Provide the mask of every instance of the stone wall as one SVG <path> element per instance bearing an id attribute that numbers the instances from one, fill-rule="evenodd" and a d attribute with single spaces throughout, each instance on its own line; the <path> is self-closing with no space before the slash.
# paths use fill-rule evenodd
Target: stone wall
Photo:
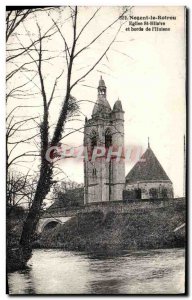
<path id="1" fill-rule="evenodd" d="M 101 211 L 104 213 L 112 212 L 119 213 L 128 213 L 154 210 L 159 209 L 165 209 L 170 207 L 178 209 L 185 209 L 186 204 L 184 198 L 177 198 L 173 199 L 152 199 L 144 200 L 138 201 L 140 200 L 134 200 L 126 202 L 121 202 L 101 203 L 97 203 L 85 206 L 82 212 L 86 212 Z"/>
<path id="2" fill-rule="evenodd" d="M 111 202 L 106 202 L 100 203 L 102 202 L 93 203 L 86 205 L 81 208 L 71 209 L 60 209 L 51 211 L 51 215 L 45 211 L 42 216 L 42 218 L 46 218 L 50 215 L 51 217 L 64 216 L 74 216 L 78 214 L 87 213 L 98 211 L 100 211 L 107 215 L 108 212 L 123 213 L 133 213 L 137 212 L 138 213 L 156 210 L 159 209 L 163 209 L 165 210 L 169 208 L 173 208 L 173 209 L 185 211 L 186 206 L 186 202 L 185 198 L 174 198 L 172 199 L 158 199 L 136 200 L 130 200 L 126 202 L 121 202 L 117 201 Z"/>
<path id="3" fill-rule="evenodd" d="M 147 199 L 154 198 L 154 196 L 152 192 L 151 193 L 152 189 L 154 189 L 156 193 L 156 198 L 164 198 L 162 197 L 169 198 L 173 198 L 173 187 L 171 181 L 152 181 L 148 182 L 142 181 L 144 182 L 128 183 L 126 185 L 125 190 L 130 192 L 130 194 L 136 190 L 141 189 L 141 199 Z M 167 197 L 165 194 L 165 189 L 167 193 Z"/>
<path id="4" fill-rule="evenodd" d="M 59 224 L 56 228 L 43 231 L 39 242 L 39 246 L 48 248 L 61 247 L 62 249 L 106 253 L 115 253 L 121 249 L 131 250 L 142 249 L 167 248 L 172 247 L 183 247 L 185 244 L 185 229 L 186 216 L 185 199 L 181 199 L 161 200 L 155 200 L 129 201 L 129 203 L 115 202 L 96 203 L 87 205 L 80 210 L 76 211 L 76 215 L 63 225 Z M 182 228 L 182 232 L 177 228 Z"/>

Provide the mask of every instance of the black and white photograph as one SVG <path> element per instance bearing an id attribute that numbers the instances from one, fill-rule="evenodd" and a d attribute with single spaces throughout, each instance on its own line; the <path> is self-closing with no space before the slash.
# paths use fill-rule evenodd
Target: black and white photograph
<path id="1" fill-rule="evenodd" d="M 6 6 L 6 13 L 6 207 L 6 260 L 7 294 L 14 295 L 185 295 L 187 283 L 186 271 L 187 227 L 187 197 L 186 186 L 188 137 L 186 133 L 187 29 L 187 10 L 185 6 L 132 6 L 127 1 L 127 6 Z"/>

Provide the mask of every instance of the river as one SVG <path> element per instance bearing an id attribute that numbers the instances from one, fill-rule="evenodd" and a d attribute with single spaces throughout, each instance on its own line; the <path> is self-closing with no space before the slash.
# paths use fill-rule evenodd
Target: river
<path id="1" fill-rule="evenodd" d="M 8 274 L 9 290 L 9 294 L 175 294 L 184 292 L 185 268 L 185 254 L 184 249 L 171 249 L 139 251 L 125 251 L 119 256 L 111 257 L 95 256 L 81 252 L 70 252 L 59 250 L 45 250 L 40 249 L 34 250 L 32 258 L 28 261 L 28 269 L 23 271 L 18 271 Z"/>

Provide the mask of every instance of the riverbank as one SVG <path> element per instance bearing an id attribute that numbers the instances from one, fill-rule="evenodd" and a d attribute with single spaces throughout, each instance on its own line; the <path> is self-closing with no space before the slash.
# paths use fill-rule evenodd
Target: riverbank
<path id="1" fill-rule="evenodd" d="M 124 249 L 136 250 L 139 249 L 153 249 L 162 248 L 185 247 L 185 233 L 180 236 L 175 234 L 174 230 L 178 225 L 185 222 L 185 215 L 184 211 L 175 210 L 175 207 L 170 207 L 167 209 L 160 209 L 152 211 L 143 211 L 135 213 L 127 213 L 117 214 L 113 212 L 108 212 L 105 217 L 102 212 L 98 211 L 84 214 L 79 214 L 63 224 L 59 224 L 55 227 L 45 229 L 35 242 L 34 245 L 35 248 L 59 248 L 67 250 L 95 252 L 101 251 L 114 252 Z"/>
<path id="2" fill-rule="evenodd" d="M 51 223 L 45 226 L 41 234 L 37 233 L 33 244 L 33 248 L 39 248 L 52 249 L 56 248 L 69 251 L 81 251 L 104 254 L 108 256 L 118 253 L 125 249 L 130 250 L 157 249 L 162 248 L 185 247 L 185 221 L 186 214 L 185 201 L 169 201 L 161 205 L 154 203 L 143 202 L 139 204 L 130 203 L 121 205 L 115 204 L 102 206 L 96 205 L 78 211 L 64 224 L 53 222 L 54 227 L 50 227 Z M 7 267 L 8 271 L 13 271 L 25 268 L 26 261 L 23 261 L 23 255 L 19 247 L 19 242 L 25 217 L 25 213 L 18 217 L 18 213 L 7 218 Z M 175 231 L 176 227 L 180 229 Z"/>
<path id="3" fill-rule="evenodd" d="M 26 267 L 27 260 L 31 257 L 31 250 L 30 248 L 28 252 L 26 248 L 25 254 L 19 244 L 20 239 L 23 228 L 23 225 L 27 215 L 25 211 L 24 212 L 22 208 L 15 207 L 12 211 L 7 217 L 6 224 L 6 267 L 8 272 L 16 271 L 25 269 Z"/>

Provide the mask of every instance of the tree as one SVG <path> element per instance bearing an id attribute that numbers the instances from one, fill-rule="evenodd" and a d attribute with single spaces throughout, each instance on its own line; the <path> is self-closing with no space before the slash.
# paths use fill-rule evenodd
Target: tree
<path id="1" fill-rule="evenodd" d="M 32 182 L 30 178 L 29 174 L 23 174 L 14 172 L 10 172 L 8 173 L 7 184 L 7 196 L 6 194 L 7 206 L 8 210 L 7 211 L 8 215 L 9 215 L 13 208 L 23 203 L 23 204 L 27 204 L 27 208 L 29 208 L 30 204 L 29 204 L 31 201 L 28 203 L 29 197 L 32 192 L 33 188 L 32 187 Z"/>
<path id="2" fill-rule="evenodd" d="M 39 136 L 39 125 L 37 121 L 38 116 L 22 117 L 16 116 L 16 112 L 27 107 L 35 107 L 32 105 L 22 105 L 19 103 L 19 99 L 27 100 L 27 98 L 37 94 L 31 83 L 36 76 L 32 70 L 34 62 L 30 58 L 29 54 L 31 54 L 35 45 L 39 43 L 38 38 L 33 42 L 28 39 L 24 38 L 24 45 L 20 45 L 20 31 L 30 19 L 33 19 L 35 14 L 42 12 L 41 8 L 37 9 L 24 9 L 11 11 L 7 11 L 6 20 L 6 43 L 7 41 L 6 56 L 7 72 L 6 76 L 7 90 L 6 96 L 7 108 L 11 107 L 7 113 L 6 122 L 7 122 L 6 137 L 6 173 L 7 209 L 7 214 L 9 215 L 14 207 L 24 203 L 24 199 L 29 207 L 32 200 L 30 198 L 33 194 L 35 186 L 35 181 L 31 182 L 30 168 L 26 167 L 27 171 L 25 174 L 17 173 L 15 170 L 21 161 L 25 163 L 32 162 L 25 159 L 31 158 L 34 162 L 37 156 L 39 158 L 39 152 L 37 149 L 19 152 L 17 148 L 25 149 L 25 145 L 27 145 L 37 137 Z M 48 32 L 41 39 L 46 39 L 52 35 Z M 49 11 L 53 8 L 48 8 L 43 11 Z M 29 133 L 25 138 L 25 133 Z"/>
<path id="3" fill-rule="evenodd" d="M 98 13 L 100 12 L 100 8 L 96 9 L 90 18 L 79 29 L 78 20 L 80 13 L 80 9 L 76 7 L 67 7 L 68 17 L 71 23 L 72 34 L 68 42 L 67 35 L 63 29 L 63 24 L 59 23 L 51 13 L 48 13 L 48 17 L 52 24 L 45 33 L 42 28 L 36 15 L 35 19 L 37 35 L 34 40 L 30 34 L 29 31 L 25 30 L 31 42 L 30 47 L 24 45 L 20 40 L 20 45 L 25 55 L 31 59 L 30 62 L 34 67 L 35 75 L 39 84 L 38 89 L 42 102 L 42 113 L 41 120 L 38 124 L 40 130 L 37 134 L 40 139 L 40 159 L 39 176 L 31 207 L 23 227 L 20 243 L 22 253 L 25 260 L 29 259 L 31 252 L 31 244 L 36 228 L 38 222 L 43 201 L 49 192 L 53 182 L 53 178 L 54 164 L 47 161 L 46 157 L 46 153 L 50 146 L 57 146 L 65 136 L 64 133 L 66 128 L 66 124 L 70 117 L 79 111 L 79 101 L 72 96 L 73 89 L 87 77 L 106 56 L 111 47 L 115 41 L 122 27 L 125 22 L 119 21 L 119 16 L 104 28 L 89 41 L 80 48 L 79 45 L 84 32 Z M 63 54 L 66 61 L 61 73 L 56 76 L 52 86 L 51 92 L 49 96 L 47 91 L 46 76 L 44 72 L 44 65 L 47 60 L 49 61 L 55 57 L 47 57 L 45 55 L 48 51 L 46 44 L 50 39 L 55 37 L 59 35 L 63 43 Z M 115 25 L 118 25 L 111 40 L 107 42 L 105 48 L 90 66 L 79 77 L 74 79 L 73 73 L 73 69 L 78 60 L 85 51 L 89 51 L 102 36 Z M 50 107 L 54 99 L 56 88 L 58 83 L 62 78 L 65 88 L 62 105 L 54 128 L 51 133 L 50 124 Z M 121 16 L 125 14 L 126 10 L 122 12 Z M 65 73 L 65 82 L 63 79 Z"/>

